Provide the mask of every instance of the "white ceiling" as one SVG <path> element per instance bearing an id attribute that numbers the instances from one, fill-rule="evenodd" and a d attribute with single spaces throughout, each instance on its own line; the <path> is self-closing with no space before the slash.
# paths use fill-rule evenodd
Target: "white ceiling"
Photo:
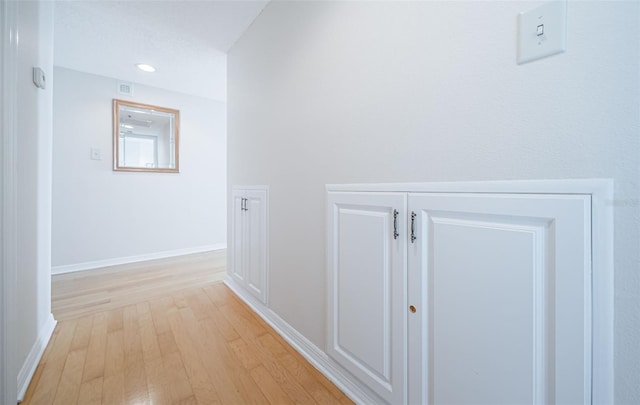
<path id="1" fill-rule="evenodd" d="M 54 64 L 58 66 L 213 99 L 226 101 L 226 53 L 267 4 L 269 0 L 248 1 L 244 0 L 219 1 L 215 0 L 88 0 L 80 1 L 58 0 L 55 5 Z M 156 67 L 157 71 L 153 73 L 143 73 L 135 67 L 135 63 L 147 63 Z"/>

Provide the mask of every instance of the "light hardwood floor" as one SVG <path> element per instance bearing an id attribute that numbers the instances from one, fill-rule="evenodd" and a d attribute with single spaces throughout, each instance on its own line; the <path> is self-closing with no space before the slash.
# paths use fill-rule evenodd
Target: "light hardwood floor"
<path id="1" fill-rule="evenodd" d="M 149 299 L 157 296 L 190 288 L 208 285 L 215 282 L 222 281 L 226 273 L 226 250 L 219 250 L 150 261 L 107 267 L 99 269 L 56 275 L 52 276 L 52 311 L 55 319 L 60 320 L 73 318 L 115 308 Z"/>
<path id="2" fill-rule="evenodd" d="M 291 347 L 272 329 L 219 281 L 199 282 L 193 287 L 165 281 L 166 290 L 158 289 L 139 294 L 140 285 L 151 281 L 141 278 L 130 286 L 134 292 L 126 293 L 126 288 L 118 289 L 126 299 L 110 301 L 108 310 L 93 304 L 85 312 L 75 309 L 59 322 L 32 380 L 24 400 L 24 404 L 226 404 L 316 404 L 352 403 L 347 397 Z M 129 272 L 111 270 L 108 276 L 99 279 L 106 289 L 129 281 Z M 60 280 L 55 280 L 53 295 L 60 297 L 64 286 L 73 289 Z M 85 284 L 92 297 L 100 296 L 99 287 Z M 177 262 L 175 271 L 185 271 Z"/>

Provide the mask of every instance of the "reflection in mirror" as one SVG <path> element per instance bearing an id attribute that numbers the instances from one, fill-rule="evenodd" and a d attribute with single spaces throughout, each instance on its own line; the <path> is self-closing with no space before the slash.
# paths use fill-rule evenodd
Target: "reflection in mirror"
<path id="1" fill-rule="evenodd" d="M 114 170 L 121 171 L 170 172 L 179 172 L 179 110 L 114 99 L 113 104 L 114 145 Z"/>

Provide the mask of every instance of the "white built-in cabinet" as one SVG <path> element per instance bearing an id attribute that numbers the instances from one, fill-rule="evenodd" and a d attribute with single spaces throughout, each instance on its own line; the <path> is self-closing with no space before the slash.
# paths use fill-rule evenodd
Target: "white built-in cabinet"
<path id="1" fill-rule="evenodd" d="M 268 297 L 268 245 L 267 241 L 268 233 L 268 188 L 263 186 L 232 187 L 232 197 L 230 239 L 228 261 L 228 273 L 235 283 L 246 290 L 261 302 L 266 304 Z"/>
<path id="2" fill-rule="evenodd" d="M 396 404 L 591 404 L 592 363 L 591 264 L 591 196 L 586 194 L 568 194 L 405 192 L 346 191 L 328 191 L 328 355 L 387 403 Z"/>

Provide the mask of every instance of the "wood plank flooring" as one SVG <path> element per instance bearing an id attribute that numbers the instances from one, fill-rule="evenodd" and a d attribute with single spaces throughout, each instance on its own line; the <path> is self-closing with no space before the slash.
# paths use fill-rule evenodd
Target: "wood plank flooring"
<path id="1" fill-rule="evenodd" d="M 226 272 L 226 250 L 220 250 L 167 258 L 85 271 L 56 275 L 52 276 L 52 311 L 56 320 L 68 319 L 124 306 L 167 293 L 210 284 L 224 279 Z"/>
<path id="2" fill-rule="evenodd" d="M 77 309 L 67 312 L 57 326 L 25 396 L 23 404 L 203 404 L 353 404 L 348 398 L 299 354 L 222 283 L 214 281 L 188 288 L 184 285 L 175 290 L 168 282 L 166 291 L 138 295 L 130 294 L 128 299 L 111 301 L 107 310 L 92 304 L 85 313 Z M 99 281 L 108 289 L 130 278 L 127 271 L 111 271 L 109 276 Z M 55 289 L 65 290 L 65 283 L 57 280 L 53 294 L 59 297 L 63 294 Z M 83 284 L 93 291 L 86 294 L 99 296 L 99 287 Z M 135 291 L 143 283 L 143 278 L 129 286 Z M 81 297 L 75 305 L 82 307 Z"/>

